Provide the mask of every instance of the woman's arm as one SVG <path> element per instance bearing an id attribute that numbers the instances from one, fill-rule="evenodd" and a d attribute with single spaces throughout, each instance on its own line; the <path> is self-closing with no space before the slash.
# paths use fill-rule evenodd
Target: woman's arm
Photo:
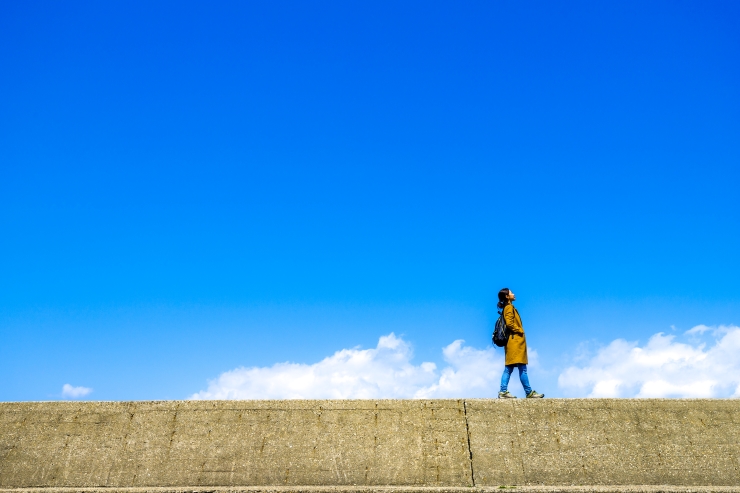
<path id="1" fill-rule="evenodd" d="M 519 323 L 514 314 L 513 306 L 510 304 L 505 306 L 503 312 L 504 319 L 506 323 L 507 328 L 511 333 L 515 333 L 520 335 L 524 335 L 523 327 Z"/>

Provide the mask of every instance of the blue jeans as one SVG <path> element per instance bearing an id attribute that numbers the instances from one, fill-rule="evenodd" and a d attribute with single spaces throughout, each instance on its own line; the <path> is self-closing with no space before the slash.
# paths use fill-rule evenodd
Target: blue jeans
<path id="1" fill-rule="evenodd" d="M 506 365 L 502 374 L 500 390 L 502 392 L 506 392 L 508 387 L 509 381 L 514 368 L 518 368 L 520 380 L 522 384 L 526 395 L 528 395 L 532 390 L 528 379 L 527 370 L 527 364 L 513 364 L 511 365 Z"/>

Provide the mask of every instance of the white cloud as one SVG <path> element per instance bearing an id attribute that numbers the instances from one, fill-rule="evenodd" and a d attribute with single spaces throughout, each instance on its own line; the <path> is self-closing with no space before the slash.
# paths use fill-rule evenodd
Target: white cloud
<path id="1" fill-rule="evenodd" d="M 704 325 L 698 325 L 694 327 L 685 332 L 685 334 L 700 334 L 700 335 L 712 329 L 711 327 Z"/>
<path id="2" fill-rule="evenodd" d="M 69 384 L 64 384 L 62 388 L 62 397 L 67 398 L 73 399 L 83 397 L 91 393 L 93 389 L 81 386 L 75 387 Z"/>
<path id="3" fill-rule="evenodd" d="M 654 334 L 643 348 L 634 342 L 617 339 L 601 349 L 583 366 L 571 366 L 559 375 L 558 384 L 566 395 L 596 397 L 740 397 L 740 326 L 722 326 L 715 328 L 700 325 L 684 332 L 690 341 L 696 341 L 696 337 L 710 331 L 712 340 L 708 343 L 689 344 L 676 341 L 674 335 Z"/>
<path id="4" fill-rule="evenodd" d="M 416 365 L 411 363 L 413 352 L 409 343 L 392 333 L 380 338 L 377 347 L 372 349 L 343 349 L 315 364 L 279 363 L 269 367 L 238 368 L 224 373 L 210 382 L 207 389 L 192 395 L 191 399 L 287 399 L 310 398 L 342 399 L 468 397 L 490 397 L 496 394 L 503 365 L 503 352 L 492 349 L 481 350 L 465 346 L 462 340 L 455 341 L 443 349 L 443 358 L 448 365 L 439 372 L 434 363 L 426 362 Z"/>
<path id="5" fill-rule="evenodd" d="M 410 343 L 392 333 L 380 338 L 376 347 L 368 349 L 344 349 L 314 364 L 280 363 L 267 367 L 237 368 L 223 373 L 209 383 L 208 388 L 192 395 L 191 399 L 294 399 L 301 398 L 334 399 L 495 397 L 503 365 L 503 351 L 490 348 L 482 350 L 466 346 L 462 340 L 456 340 L 441 350 L 444 363 L 442 369 L 430 362 L 412 363 L 413 353 Z M 583 397 L 740 397 L 740 326 L 708 327 L 701 324 L 678 336 L 655 333 L 644 346 L 618 338 L 598 351 L 580 355 L 573 364 L 559 375 L 558 384 L 564 395 Z M 537 353 L 530 349 L 530 367 L 538 368 Z M 511 384 L 517 389 L 518 380 L 514 374 Z"/>

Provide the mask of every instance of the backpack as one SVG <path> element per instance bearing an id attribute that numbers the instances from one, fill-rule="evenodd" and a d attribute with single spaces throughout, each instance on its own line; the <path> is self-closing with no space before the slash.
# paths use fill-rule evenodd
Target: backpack
<path id="1" fill-rule="evenodd" d="M 508 342 L 509 334 L 503 314 L 503 309 L 498 319 L 495 324 L 494 330 L 492 336 L 492 342 L 495 346 L 502 347 L 506 346 L 507 342 Z"/>

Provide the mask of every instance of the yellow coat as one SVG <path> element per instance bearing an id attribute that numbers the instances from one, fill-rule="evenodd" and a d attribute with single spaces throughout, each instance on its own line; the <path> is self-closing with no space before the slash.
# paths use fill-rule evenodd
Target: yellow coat
<path id="1" fill-rule="evenodd" d="M 509 334 L 509 338 L 505 347 L 505 365 L 520 364 L 520 363 L 527 364 L 528 360 L 527 353 L 526 338 L 520 317 L 517 310 L 511 303 L 504 307 L 503 314 Z"/>

